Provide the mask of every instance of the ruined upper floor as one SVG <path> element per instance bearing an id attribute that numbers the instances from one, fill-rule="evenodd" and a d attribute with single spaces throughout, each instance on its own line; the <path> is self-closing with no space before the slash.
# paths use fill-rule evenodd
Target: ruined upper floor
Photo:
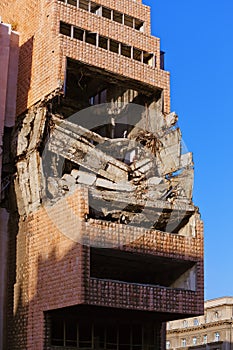
<path id="1" fill-rule="evenodd" d="M 56 90 L 64 92 L 66 87 L 66 61 L 67 57 L 104 69 L 110 73 L 120 74 L 125 77 L 154 86 L 164 91 L 164 102 L 166 112 L 170 112 L 170 94 L 169 73 L 164 71 L 163 54 L 160 50 L 160 40 L 150 35 L 150 8 L 140 3 L 131 0 L 111 1 L 68 0 L 38 1 L 21 1 L 3 1 L 0 5 L 0 14 L 5 21 L 12 24 L 20 34 L 20 49 L 17 106 L 17 115 L 19 115 L 32 105 Z"/>

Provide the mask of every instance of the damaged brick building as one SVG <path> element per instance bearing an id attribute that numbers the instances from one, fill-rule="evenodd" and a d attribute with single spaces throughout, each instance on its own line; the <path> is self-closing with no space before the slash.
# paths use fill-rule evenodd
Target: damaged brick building
<path id="1" fill-rule="evenodd" d="M 7 311 L 7 316 L 0 325 L 4 340 L 3 349 L 72 349 L 147 350 L 165 348 L 165 321 L 203 314 L 203 225 L 197 208 L 192 201 L 193 177 L 192 153 L 184 153 L 177 115 L 170 112 L 170 75 L 164 68 L 164 54 L 160 49 L 160 40 L 150 34 L 150 9 L 139 0 L 16 0 L 1 0 L 0 14 L 4 23 L 9 23 L 20 33 L 17 94 L 15 123 L 5 124 L 3 135 L 3 152 L 1 202 L 1 235 L 8 238 L 1 249 L 1 275 L 4 282 L 1 288 L 1 301 Z"/>

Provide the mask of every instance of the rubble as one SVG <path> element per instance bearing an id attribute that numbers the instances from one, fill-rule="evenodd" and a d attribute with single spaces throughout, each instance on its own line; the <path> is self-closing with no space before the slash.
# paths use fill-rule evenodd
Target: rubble
<path id="1" fill-rule="evenodd" d="M 186 224 L 195 211 L 192 201 L 193 179 L 193 161 L 191 153 L 181 154 L 181 131 L 176 125 L 178 116 L 174 113 L 157 118 L 156 131 L 142 129 L 141 121 L 128 133 L 124 133 L 124 138 L 117 137 L 113 138 L 105 137 L 80 125 L 76 121 L 64 119 L 62 115 L 51 113 L 46 105 L 30 111 L 17 125 L 17 151 L 15 155 L 17 162 L 16 190 L 21 192 L 17 197 L 23 199 L 23 205 L 19 205 L 20 213 L 29 213 L 43 203 L 56 201 L 63 196 L 73 191 L 78 183 L 89 188 L 89 194 L 90 216 L 106 220 L 118 221 L 135 225 L 139 224 L 164 230 L 170 225 L 170 230 L 176 232 L 179 227 Z M 100 118 L 101 113 L 108 113 L 114 119 L 114 128 L 127 106 L 122 106 L 117 111 L 114 103 L 114 111 L 110 108 L 98 108 L 96 112 Z M 182 225 L 177 221 L 177 214 L 181 219 Z M 108 120 L 107 116 L 103 117 Z"/>

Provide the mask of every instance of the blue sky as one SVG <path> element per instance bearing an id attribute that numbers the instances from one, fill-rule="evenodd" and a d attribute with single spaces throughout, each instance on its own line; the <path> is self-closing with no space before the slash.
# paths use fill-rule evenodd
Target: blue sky
<path id="1" fill-rule="evenodd" d="M 231 222 L 233 215 L 233 147 L 232 143 L 233 121 L 233 0 L 216 1 L 206 0 L 143 0 L 144 4 L 151 6 L 152 22 L 152 34 L 161 38 L 161 49 L 166 52 L 165 59 L 165 69 L 171 71 L 171 100 L 172 110 L 176 111 L 179 116 L 179 124 L 183 134 L 183 138 L 189 150 L 194 153 L 195 169 L 195 180 L 194 201 L 200 208 L 205 225 L 205 298 L 210 299 L 226 295 L 233 295 L 233 226 Z"/>

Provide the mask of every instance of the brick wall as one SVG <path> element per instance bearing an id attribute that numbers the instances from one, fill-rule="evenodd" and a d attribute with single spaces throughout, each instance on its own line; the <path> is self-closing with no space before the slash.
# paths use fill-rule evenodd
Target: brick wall
<path id="1" fill-rule="evenodd" d="M 17 30 L 20 34 L 19 72 L 18 79 L 17 112 L 17 116 L 24 111 L 30 106 L 58 87 L 58 77 L 59 55 L 58 43 L 54 34 L 54 19 L 56 15 L 54 8 L 55 0 L 49 1 L 44 0 L 40 1 L 18 0 L 20 1 L 1 1 L 0 6 L 0 12 L 2 19 L 8 23 L 12 24 L 13 29 Z"/>
<path id="2" fill-rule="evenodd" d="M 160 54 L 159 39 L 150 36 L 150 9 L 139 2 L 134 2 L 130 0 L 117 2 L 108 0 L 102 0 L 100 3 L 140 19 L 144 19 L 146 23 L 145 33 L 141 33 L 131 28 L 76 8 L 70 5 L 66 5 L 56 0 L 27 1 L 21 0 L 15 1 L 11 0 L 0 2 L 0 13 L 4 21 L 10 22 L 20 34 L 20 49 L 17 106 L 17 116 L 28 108 L 55 90 L 61 88 L 65 77 L 65 62 L 67 56 L 83 61 L 95 66 L 100 66 L 112 72 L 119 72 L 123 75 L 146 83 L 164 89 L 165 112 L 170 112 L 169 73 L 162 71 L 158 68 L 154 70 L 146 65 L 139 62 L 135 62 L 125 57 L 93 47 L 88 44 L 73 42 L 67 38 L 60 38 L 59 33 L 59 23 L 60 19 L 83 27 L 118 40 L 149 52 L 155 52 L 157 59 L 157 66 L 159 67 Z"/>
<path id="3" fill-rule="evenodd" d="M 26 349 L 38 350 L 43 348 L 44 330 L 44 311 L 85 303 L 93 305 L 148 311 L 167 312 L 168 308 L 170 313 L 179 314 L 198 314 L 202 312 L 203 289 L 203 236 L 200 222 L 196 237 L 185 237 L 177 235 L 147 230 L 142 228 L 130 228 L 124 225 L 93 220 L 85 222 L 84 216 L 88 211 L 87 191 L 80 186 L 73 194 L 58 202 L 53 207 L 42 208 L 33 214 L 25 220 L 21 219 L 17 243 L 17 279 L 15 287 L 14 313 L 15 317 L 12 338 L 15 342 L 9 345 L 11 349 Z M 131 243 L 127 243 L 119 249 L 146 254 L 153 254 L 158 256 L 184 259 L 196 261 L 198 270 L 197 291 L 178 290 L 155 286 L 142 286 L 135 284 L 99 280 L 95 278 L 90 278 L 90 262 L 88 246 L 81 246 L 82 237 L 86 239 L 101 239 L 105 236 L 114 243 L 119 234 L 125 237 L 138 237 Z M 69 230 L 73 232 L 76 242 L 66 237 Z M 67 208 L 73 213 L 74 219 L 69 219 Z"/>
<path id="4" fill-rule="evenodd" d="M 84 299 L 82 279 L 86 270 L 83 265 L 83 261 L 82 257 L 83 251 L 80 244 L 74 242 L 61 233 L 49 216 L 46 210 L 43 208 L 25 220 L 21 219 L 17 241 L 17 280 L 15 285 L 14 300 L 14 324 L 10 331 L 10 349 L 27 349 L 38 350 L 43 348 L 44 336 L 44 311 L 82 303 Z M 63 214 L 63 207 L 58 205 L 55 215 L 60 218 Z M 73 201 L 81 201 L 78 191 L 73 199 Z"/>

